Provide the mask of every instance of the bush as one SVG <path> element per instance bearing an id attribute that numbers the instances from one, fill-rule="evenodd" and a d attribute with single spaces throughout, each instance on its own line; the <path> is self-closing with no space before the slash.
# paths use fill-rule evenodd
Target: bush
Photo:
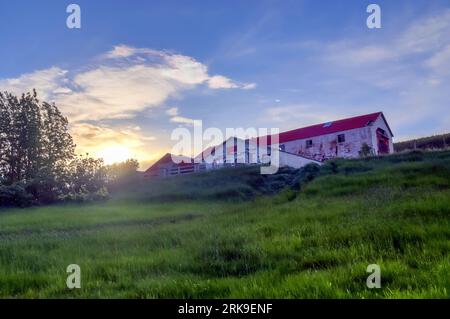
<path id="1" fill-rule="evenodd" d="M 373 151 L 371 147 L 366 143 L 363 143 L 360 151 L 359 152 L 359 156 L 363 158 L 373 155 Z"/>
<path id="2" fill-rule="evenodd" d="M 321 171 L 321 167 L 317 164 L 311 163 L 301 168 L 295 172 L 295 176 L 293 181 L 291 184 L 292 188 L 298 190 L 300 189 L 302 185 L 311 181 L 317 177 L 320 173 Z"/>
<path id="3" fill-rule="evenodd" d="M 0 185 L 0 206 L 4 206 L 11 207 L 13 206 L 24 207 L 31 205 L 33 202 L 33 196 L 27 192 L 22 184 L 17 183 L 10 186 Z"/>
<path id="4" fill-rule="evenodd" d="M 43 204 L 50 204 L 56 202 L 58 198 L 58 190 L 53 179 L 49 177 L 38 177 L 40 178 L 35 178 L 28 182 L 25 186 L 25 190 L 28 194 L 34 198 L 36 203 Z"/>
<path id="5" fill-rule="evenodd" d="M 103 187 L 98 190 L 94 192 L 87 191 L 84 187 L 79 191 L 77 192 L 72 191 L 66 195 L 64 195 L 60 196 L 59 200 L 61 201 L 70 202 L 79 202 L 79 203 L 105 200 L 109 198 L 109 193 L 105 186 Z"/>

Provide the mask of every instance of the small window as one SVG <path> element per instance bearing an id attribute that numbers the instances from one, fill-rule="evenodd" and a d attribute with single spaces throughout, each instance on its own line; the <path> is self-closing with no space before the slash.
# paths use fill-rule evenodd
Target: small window
<path id="1" fill-rule="evenodd" d="M 280 145 L 280 150 L 283 151 L 285 151 L 285 145 L 283 144 Z"/>
<path id="2" fill-rule="evenodd" d="M 345 142 L 345 134 L 339 134 L 338 137 L 338 143 L 341 143 Z"/>
<path id="3" fill-rule="evenodd" d="M 322 125 L 324 126 L 322 127 L 326 128 L 331 126 L 332 124 L 332 122 L 328 122 Z"/>
<path id="4" fill-rule="evenodd" d="M 313 144 L 312 145 L 312 140 L 306 140 L 306 146 L 307 148 L 311 148 Z"/>

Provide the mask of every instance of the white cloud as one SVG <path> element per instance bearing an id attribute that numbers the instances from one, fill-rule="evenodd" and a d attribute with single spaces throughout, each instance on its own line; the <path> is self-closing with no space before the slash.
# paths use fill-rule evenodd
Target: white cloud
<path id="1" fill-rule="evenodd" d="M 135 112 L 159 105 L 180 89 L 183 84 L 182 82 L 174 83 L 161 75 L 161 70 L 152 66 L 138 65 L 134 65 L 126 68 L 110 67 L 102 66 L 96 69 L 79 74 L 73 79 L 73 83 L 79 90 L 70 95 L 57 96 L 56 100 L 66 114 L 75 121 L 86 120 L 97 120 L 110 118 L 125 118 L 132 117 Z"/>
<path id="2" fill-rule="evenodd" d="M 193 125 L 195 120 L 185 117 L 179 115 L 179 109 L 176 107 L 172 107 L 166 110 L 166 114 L 170 116 L 170 122 L 174 123 L 178 123 L 183 124 Z"/>
<path id="3" fill-rule="evenodd" d="M 345 66 L 359 66 L 362 64 L 369 64 L 384 61 L 396 57 L 397 53 L 390 49 L 390 48 L 379 45 L 367 45 L 359 46 L 347 41 L 338 42 L 329 44 L 326 50 L 325 56 L 327 61 Z"/>
<path id="4" fill-rule="evenodd" d="M 173 107 L 171 108 L 170 108 L 166 110 L 166 114 L 170 116 L 174 116 L 178 115 L 178 109 L 177 107 Z"/>
<path id="5" fill-rule="evenodd" d="M 219 89 L 223 88 L 226 89 L 233 88 L 237 88 L 238 86 L 233 81 L 223 76 L 217 75 L 209 78 L 208 83 L 209 87 L 215 89 Z"/>
<path id="6" fill-rule="evenodd" d="M 208 86 L 213 89 L 228 89 L 239 88 L 247 90 L 249 89 L 253 89 L 257 86 L 256 85 L 255 83 L 239 83 L 235 82 L 230 79 L 220 75 L 216 75 L 208 78 Z"/>
<path id="7" fill-rule="evenodd" d="M 439 133 L 449 129 L 445 126 L 450 120 L 447 110 L 450 93 L 446 88 L 450 86 L 450 8 L 433 15 L 416 19 L 397 33 L 392 33 L 377 44 L 370 43 L 364 38 L 355 38 L 322 45 L 323 54 L 321 59 L 326 62 L 327 78 L 337 77 L 342 80 L 343 87 L 336 80 L 333 84 L 332 90 L 341 90 L 343 95 L 350 91 L 356 96 L 368 96 L 367 103 L 378 104 L 380 109 L 385 112 L 394 130 L 401 133 L 395 137 L 401 137 L 402 132 L 414 132 L 418 136 L 425 134 Z M 425 124 L 433 123 L 433 129 L 425 133 L 418 130 Z"/>
<path id="8" fill-rule="evenodd" d="M 154 139 L 145 135 L 137 126 L 124 127 L 115 125 L 108 126 L 103 123 L 118 123 L 108 120 L 133 118 L 137 112 L 163 105 L 170 97 L 179 97 L 181 93 L 203 85 L 212 89 L 230 88 L 235 89 L 248 89 L 256 87 L 253 83 L 240 83 L 221 75 L 210 76 L 206 65 L 191 57 L 166 51 L 143 48 L 136 48 L 120 44 L 107 53 L 100 55 L 87 66 L 81 69 L 69 71 L 56 66 L 21 75 L 15 78 L 0 79 L 0 88 L 18 95 L 36 88 L 40 99 L 56 103 L 64 115 L 68 117 L 71 124 L 71 133 L 77 145 L 77 153 L 89 153 L 95 156 L 102 150 L 109 147 L 127 146 L 140 161 L 148 161 L 152 155 L 148 153 L 148 143 Z M 166 111 L 171 123 L 191 125 L 194 120 L 179 115 L 178 108 L 174 107 Z"/>
<path id="9" fill-rule="evenodd" d="M 396 41 L 398 43 L 397 47 L 404 54 L 427 52 L 436 50 L 442 47 L 443 44 L 448 43 L 450 31 L 450 9 L 447 9 L 439 14 L 421 19 L 414 20 L 410 26 Z"/>
<path id="10" fill-rule="evenodd" d="M 170 97 L 177 96 L 183 91 L 192 89 L 199 85 L 207 84 L 211 89 L 230 88 L 238 88 L 245 89 L 254 88 L 253 84 L 240 84 L 222 75 L 209 76 L 207 66 L 191 57 L 173 53 L 145 48 L 135 48 L 124 45 L 114 47 L 110 52 L 100 56 L 99 60 L 87 70 L 76 72 L 69 72 L 56 67 L 19 76 L 21 77 L 0 80 L 0 85 L 2 89 L 20 93 L 36 88 L 41 99 L 55 101 L 60 108 L 69 118 L 73 122 L 80 122 L 88 120 L 102 120 L 107 119 L 130 118 L 137 112 L 163 104 Z"/>
<path id="11" fill-rule="evenodd" d="M 64 86 L 64 80 L 67 74 L 67 71 L 57 67 L 52 67 L 44 70 L 38 70 L 28 74 L 24 74 L 16 78 L 6 79 L 0 79 L 0 87 L 2 91 L 8 91 L 18 95 L 30 91 L 34 88 L 37 90 L 40 99 L 48 99 L 52 96 L 52 92 L 68 92 L 70 90 Z"/>
<path id="12" fill-rule="evenodd" d="M 363 41 L 341 41 L 328 44 L 326 55 L 328 60 L 342 65 L 358 67 L 365 64 L 377 63 L 389 61 L 396 61 L 417 55 L 424 54 L 433 54 L 443 49 L 450 41 L 450 8 L 439 14 L 416 20 L 402 32 L 381 44 L 361 44 Z"/>
<path id="13" fill-rule="evenodd" d="M 426 61 L 426 65 L 439 75 L 445 75 L 443 76 L 450 74 L 450 44 L 444 48 L 436 53 Z"/>
<path id="14" fill-rule="evenodd" d="M 112 50 L 105 54 L 105 57 L 108 58 L 113 58 L 111 59 L 127 57 L 134 55 L 136 53 L 136 49 L 125 45 L 117 45 L 119 46 L 115 46 Z"/>
<path id="15" fill-rule="evenodd" d="M 175 117 L 171 117 L 170 121 L 174 123 L 179 123 L 193 125 L 195 120 L 186 117 L 178 116 L 173 116 Z"/>
<path id="16" fill-rule="evenodd" d="M 247 84 L 242 84 L 241 87 L 242 89 L 247 90 L 253 89 L 256 88 L 257 84 L 255 83 L 245 83 Z"/>

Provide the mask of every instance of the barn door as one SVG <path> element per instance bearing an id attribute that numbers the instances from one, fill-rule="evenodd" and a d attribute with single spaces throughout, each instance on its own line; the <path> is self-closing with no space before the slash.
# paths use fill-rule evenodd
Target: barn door
<path id="1" fill-rule="evenodd" d="M 378 128 L 376 132 L 378 148 L 378 154 L 389 154 L 389 137 L 387 136 L 386 135 L 385 131 L 379 128 Z"/>

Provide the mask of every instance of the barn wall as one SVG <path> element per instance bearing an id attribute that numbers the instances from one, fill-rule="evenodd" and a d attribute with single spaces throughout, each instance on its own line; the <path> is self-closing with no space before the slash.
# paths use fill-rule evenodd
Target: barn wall
<path id="1" fill-rule="evenodd" d="M 308 164 L 313 163 L 321 165 L 320 164 L 322 163 L 292 154 L 284 152 L 279 152 L 279 166 L 282 167 L 286 167 L 284 166 L 295 168 L 300 168 Z"/>
<path id="2" fill-rule="evenodd" d="M 297 140 L 284 143 L 285 151 L 291 153 L 302 155 L 319 161 L 325 159 L 337 157 L 352 158 L 359 157 L 359 152 L 364 142 L 373 148 L 372 134 L 370 126 L 361 128 L 338 132 L 310 138 Z M 343 134 L 345 135 L 345 142 L 341 143 L 338 143 L 338 135 Z M 312 140 L 312 147 L 307 148 L 306 143 L 307 140 Z"/>

